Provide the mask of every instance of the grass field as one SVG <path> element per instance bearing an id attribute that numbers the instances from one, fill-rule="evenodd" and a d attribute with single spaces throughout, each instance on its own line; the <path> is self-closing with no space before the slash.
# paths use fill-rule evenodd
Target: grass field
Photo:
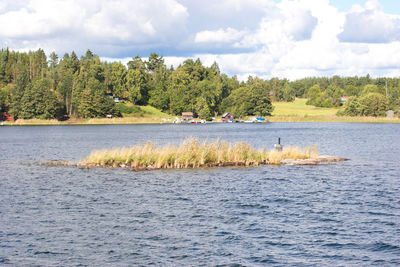
<path id="1" fill-rule="evenodd" d="M 146 114 L 144 115 L 152 116 L 163 117 L 165 118 L 172 117 L 172 116 L 159 110 L 156 108 L 149 105 L 145 106 L 139 106 L 139 108 Z"/>
<path id="2" fill-rule="evenodd" d="M 306 105 L 307 99 L 298 98 L 293 102 L 274 102 L 273 104 L 275 108 L 272 114 L 274 116 L 300 116 L 304 117 L 311 116 L 332 116 L 336 114 L 339 108 L 322 108 L 309 105 Z"/>
<path id="3" fill-rule="evenodd" d="M 293 102 L 274 102 L 273 104 L 275 108 L 273 112 L 271 117 L 268 117 L 268 120 L 272 122 L 354 122 L 383 123 L 400 123 L 400 119 L 390 119 L 383 117 L 360 117 L 340 116 L 336 116 L 337 111 L 341 108 L 321 108 L 309 105 L 306 105 L 307 99 L 298 98 Z"/>

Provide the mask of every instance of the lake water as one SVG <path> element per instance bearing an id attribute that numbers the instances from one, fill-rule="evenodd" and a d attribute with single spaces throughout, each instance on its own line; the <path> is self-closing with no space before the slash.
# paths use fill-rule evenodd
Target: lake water
<path id="1" fill-rule="evenodd" d="M 72 266 L 76 265 L 109 266 L 143 265 L 172 266 L 199 266 L 331 265 L 400 265 L 400 124 L 304 123 L 272 123 L 266 124 L 149 125 L 71 126 L 0 127 L 1 146 L 0 159 L 0 265 Z M 79 160 L 95 149 L 129 146 L 151 140 L 159 144 L 178 143 L 187 136 L 234 141 L 246 141 L 257 147 L 272 147 L 280 136 L 284 146 L 289 144 L 303 146 L 318 145 L 320 153 L 345 157 L 351 161 L 318 166 L 270 166 L 134 172 L 122 169 L 86 169 L 44 166 L 39 163 L 52 160 Z"/>

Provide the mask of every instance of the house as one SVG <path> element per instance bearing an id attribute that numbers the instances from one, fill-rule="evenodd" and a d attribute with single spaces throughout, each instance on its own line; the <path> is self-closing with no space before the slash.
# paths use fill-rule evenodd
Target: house
<path id="1" fill-rule="evenodd" d="M 234 117 L 233 116 L 230 112 L 227 112 L 223 114 L 221 118 L 221 121 L 224 122 L 233 121 Z"/>
<path id="2" fill-rule="evenodd" d="M 188 121 L 193 119 L 193 113 L 191 112 L 182 112 L 182 120 Z"/>
<path id="3" fill-rule="evenodd" d="M 14 121 L 14 117 L 9 115 L 7 112 L 0 112 L 0 121 Z"/>

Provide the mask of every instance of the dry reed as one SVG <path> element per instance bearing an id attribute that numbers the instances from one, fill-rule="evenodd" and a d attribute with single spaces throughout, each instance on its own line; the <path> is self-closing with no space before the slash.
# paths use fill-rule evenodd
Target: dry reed
<path id="1" fill-rule="evenodd" d="M 285 147 L 281 152 L 274 149 L 268 152 L 266 148 L 260 149 L 256 149 L 244 142 L 233 143 L 219 140 L 199 142 L 198 139 L 190 137 L 186 139 L 179 145 L 169 144 L 163 147 L 157 146 L 149 141 L 143 144 L 134 146 L 130 148 L 116 148 L 109 150 L 98 150 L 94 151 L 85 159 L 80 162 L 81 166 L 125 167 L 129 167 L 133 169 L 150 169 L 173 168 L 192 168 L 222 166 L 255 166 L 263 164 L 280 164 L 281 160 L 286 159 L 305 159 L 318 157 L 318 149 L 314 147 L 301 148 L 293 146 Z"/>

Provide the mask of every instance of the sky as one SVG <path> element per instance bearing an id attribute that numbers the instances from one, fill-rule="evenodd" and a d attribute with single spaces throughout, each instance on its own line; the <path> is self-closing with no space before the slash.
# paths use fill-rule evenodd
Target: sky
<path id="1" fill-rule="evenodd" d="M 268 79 L 273 77 L 286 78 L 293 80 L 306 77 L 323 76 L 364 76 L 369 73 L 372 77 L 400 77 L 400 5 L 399 0 L 200 0 L 20 0 L 0 0 L 0 47 L 21 51 L 36 50 L 41 47 L 48 55 L 54 51 L 61 57 L 64 53 L 74 51 L 79 55 L 83 55 L 88 48 L 104 60 L 125 62 L 137 55 L 146 59 L 151 52 L 155 52 L 163 56 L 167 65 L 177 66 L 188 58 L 200 58 L 204 65 L 210 65 L 216 61 L 222 72 L 237 76 L 239 80 L 245 80 L 250 75 Z"/>

